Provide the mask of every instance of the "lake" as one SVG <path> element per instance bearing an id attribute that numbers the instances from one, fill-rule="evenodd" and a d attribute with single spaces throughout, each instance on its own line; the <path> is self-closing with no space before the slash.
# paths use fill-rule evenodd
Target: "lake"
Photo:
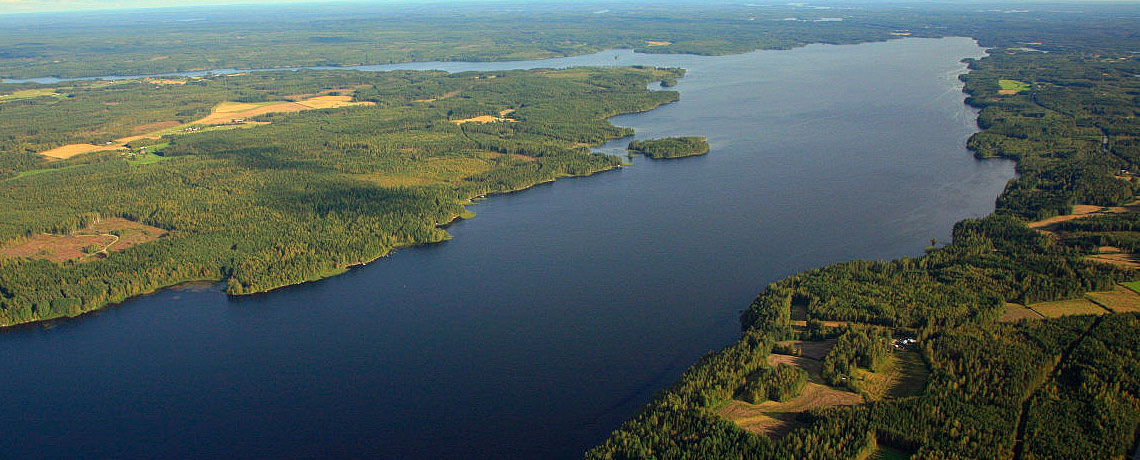
<path id="1" fill-rule="evenodd" d="M 766 284 L 796 272 L 839 261 L 920 255 L 932 238 L 947 242 L 953 222 L 990 213 L 996 196 L 1014 175 L 1011 161 L 976 161 L 963 146 L 976 127 L 976 112 L 963 104 L 960 59 L 985 55 L 972 39 L 948 38 L 837 46 L 826 45 L 719 57 L 638 54 L 621 50 L 548 61 L 501 63 L 425 63 L 369 67 L 365 70 L 420 69 L 466 70 L 636 64 L 685 67 L 690 73 L 676 85 L 682 100 L 646 113 L 615 117 L 613 123 L 635 128 L 639 139 L 676 135 L 707 136 L 713 149 L 704 157 L 655 161 L 639 157 L 620 170 L 541 185 L 524 192 L 494 196 L 471 208 L 479 217 L 449 226 L 453 241 L 406 249 L 337 277 L 248 297 L 227 297 L 217 285 L 199 284 L 160 291 L 78 319 L 1 331 L 0 458 L 359 457 L 424 459 L 447 458 L 575 458 L 603 439 L 705 353 L 731 343 L 739 334 L 738 314 Z M 607 143 L 598 150 L 622 155 L 626 139 Z"/>

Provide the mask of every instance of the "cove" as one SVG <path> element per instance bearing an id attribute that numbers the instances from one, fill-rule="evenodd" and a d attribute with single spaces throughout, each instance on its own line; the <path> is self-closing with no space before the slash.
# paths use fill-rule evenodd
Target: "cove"
<path id="1" fill-rule="evenodd" d="M 228 297 L 212 284 L 164 290 L 75 320 L 0 331 L 3 401 L 0 405 L 0 456 L 7 458 L 109 457 L 120 458 L 184 457 L 575 458 L 597 443 L 705 353 L 731 343 L 739 333 L 737 315 L 767 283 L 796 272 L 839 261 L 919 255 L 932 237 L 945 242 L 955 221 L 992 212 L 994 199 L 1014 173 L 1011 161 L 975 161 L 963 146 L 975 128 L 976 113 L 962 103 L 960 59 L 985 54 L 971 39 L 947 38 L 836 46 L 827 45 L 717 57 L 637 54 L 625 51 L 523 63 L 421 63 L 419 68 L 458 71 L 586 65 L 651 65 L 689 69 L 676 87 L 682 100 L 646 113 L 615 117 L 614 124 L 633 127 L 639 139 L 676 135 L 707 136 L 713 150 L 706 156 L 660 162 L 638 157 L 621 170 L 546 184 L 518 193 L 490 197 L 472 208 L 479 217 L 449 226 L 452 242 L 408 249 L 336 277 L 248 297 Z M 600 146 L 599 151 L 621 155 L 626 139 Z"/>

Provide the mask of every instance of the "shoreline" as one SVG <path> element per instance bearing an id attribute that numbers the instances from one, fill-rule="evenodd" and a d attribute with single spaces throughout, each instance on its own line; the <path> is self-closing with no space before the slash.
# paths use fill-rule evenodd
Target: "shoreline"
<path id="1" fill-rule="evenodd" d="M 169 289 L 192 283 L 208 283 L 212 284 L 223 283 L 222 292 L 231 297 L 237 297 L 264 294 L 290 287 L 326 279 L 343 274 L 354 268 L 359 268 L 389 256 L 396 251 L 402 249 L 440 244 L 452 239 L 449 233 L 446 238 L 436 241 L 410 243 L 397 245 L 374 257 L 313 275 L 304 279 L 250 292 L 234 293 L 227 292 L 227 283 L 225 278 L 188 278 L 119 299 L 110 300 L 74 315 L 60 316 L 10 324 L 0 324 L 0 335 L 6 331 L 38 326 L 45 329 L 54 327 L 53 322 L 78 320 L 87 315 L 123 305 L 131 301 Z M 473 213 L 466 210 L 466 206 L 477 204 L 474 200 L 480 197 L 489 197 L 523 192 L 537 186 L 554 183 L 559 179 L 570 179 L 590 176 L 623 168 L 626 164 L 619 164 L 612 167 L 596 170 L 585 174 L 575 175 L 563 175 L 517 188 L 500 192 L 495 192 L 469 197 L 460 203 L 465 209 L 464 213 L 454 215 L 447 221 L 435 224 L 434 228 L 445 229 L 453 223 L 475 217 Z M 605 143 L 603 143 L 591 147 L 592 149 Z M 469 213 L 471 217 L 464 217 Z"/>
<path id="2" fill-rule="evenodd" d="M 228 295 L 234 297 L 269 293 L 273 291 L 333 277 L 345 273 L 351 269 L 365 266 L 380 259 L 387 257 L 399 249 L 444 243 L 452 238 L 448 235 L 439 241 L 411 242 L 394 246 L 375 256 L 346 265 L 310 275 L 301 280 L 293 281 L 262 289 L 232 294 L 225 286 L 222 290 Z M 40 324 L 53 321 L 79 318 L 89 313 L 120 305 L 140 297 L 190 282 L 226 282 L 225 278 L 195 278 L 180 280 L 176 283 L 159 286 L 146 291 L 121 298 L 109 300 L 75 315 L 38 319 L 32 321 L 9 324 L 0 324 L 0 331 L 15 327 Z M 628 165 L 622 161 L 612 167 L 596 170 L 582 175 L 563 175 L 550 179 L 526 185 L 519 188 L 469 197 L 459 203 L 466 207 L 479 197 L 522 192 L 536 186 L 554 182 L 560 178 L 588 177 L 600 173 L 622 168 Z M 604 121 L 618 116 L 644 113 L 678 102 L 669 101 L 648 109 L 621 113 L 612 113 L 604 115 Z M 435 228 L 443 229 L 459 220 L 464 220 L 461 214 L 452 216 L 449 220 L 434 224 Z M 585 146 L 592 150 L 609 142 L 634 137 L 630 135 L 606 140 L 596 144 Z M 938 39 L 925 37 L 894 37 L 887 40 L 878 40 L 851 44 L 883 43 L 894 39 L 913 38 Z M 963 104 L 976 109 L 968 100 L 969 94 L 964 91 L 964 83 L 957 93 L 963 95 Z M 265 71 L 296 70 L 295 68 L 265 69 Z M 652 91 L 676 91 L 670 88 L 648 89 Z M 975 114 L 973 128 L 981 131 L 977 124 L 977 114 Z M 965 66 L 960 76 L 970 72 L 969 66 Z M 820 43 L 810 43 L 796 48 L 800 48 L 812 45 L 827 45 Z M 542 60 L 504 61 L 502 62 L 529 62 Z M 744 54 L 750 52 L 765 51 L 757 49 L 742 53 L 731 54 Z M 184 72 L 170 75 L 184 75 L 196 72 Z M 989 54 L 990 48 L 983 48 L 984 53 Z M 620 160 L 622 155 L 609 155 Z M 674 53 L 644 53 L 648 54 L 676 54 Z M 608 50 L 586 54 L 599 54 Z M 342 68 L 338 70 L 355 70 L 351 68 Z M 976 41 L 973 37 L 963 37 Z M 383 70 L 371 70 L 378 73 Z M 254 72 L 262 69 L 248 70 Z M 126 78 L 143 78 L 139 76 Z M 445 61 L 428 61 L 432 62 L 447 62 Z"/>

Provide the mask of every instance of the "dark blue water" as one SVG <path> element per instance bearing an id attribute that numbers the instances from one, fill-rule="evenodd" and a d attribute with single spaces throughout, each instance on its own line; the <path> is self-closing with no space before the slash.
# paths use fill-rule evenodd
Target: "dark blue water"
<path id="1" fill-rule="evenodd" d="M 521 193 L 493 197 L 472 208 L 479 217 L 450 226 L 454 241 L 406 250 L 336 277 L 255 296 L 231 298 L 209 285 L 167 290 L 71 321 L 0 332 L 0 458 L 359 457 L 400 458 L 574 458 L 606 436 L 704 353 L 729 344 L 738 334 L 737 315 L 767 283 L 800 270 L 849 259 L 918 255 L 932 236 L 945 241 L 955 220 L 987 214 L 1012 171 L 1010 162 L 974 160 L 964 148 L 976 115 L 961 103 L 959 59 L 983 54 L 972 40 L 909 40 L 850 46 L 821 46 L 720 57 L 638 55 L 619 51 L 525 65 L 640 64 L 687 67 L 689 74 L 678 86 L 682 101 L 645 113 L 614 118 L 616 124 L 634 127 L 642 138 L 675 135 L 707 135 L 713 148 L 708 156 L 664 162 L 637 158 L 623 170 L 546 184 Z M 455 64 L 463 68 L 499 69 L 503 64 Z M 617 154 L 627 139 L 602 148 Z"/>

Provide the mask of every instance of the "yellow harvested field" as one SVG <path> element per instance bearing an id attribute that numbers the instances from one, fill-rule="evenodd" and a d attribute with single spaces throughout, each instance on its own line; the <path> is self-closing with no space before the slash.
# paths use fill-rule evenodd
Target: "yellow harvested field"
<path id="1" fill-rule="evenodd" d="M 118 142 L 110 145 L 76 144 L 71 144 L 58 147 L 42 152 L 39 154 L 52 159 L 67 159 L 78 155 L 103 151 L 121 150 L 125 148 L 122 142 Z"/>
<path id="2" fill-rule="evenodd" d="M 779 437 L 798 426 L 794 420 L 796 414 L 812 409 L 860 404 L 864 402 L 863 397 L 853 392 L 832 388 L 815 382 L 806 384 L 800 396 L 787 402 L 766 401 L 760 404 L 750 404 L 742 401 L 734 400 L 718 411 L 719 415 L 738 424 L 747 431 L 772 437 Z"/>
<path id="3" fill-rule="evenodd" d="M 471 122 L 480 123 L 507 122 L 514 122 L 515 120 L 506 119 L 506 118 L 489 115 L 482 115 L 466 119 L 452 120 L 452 123 L 459 124 L 467 123 Z"/>
<path id="4" fill-rule="evenodd" d="M 1018 93 L 1020 91 L 1008 89 L 1000 89 L 1002 90 L 998 90 L 997 94 L 1002 95 L 1014 95 Z"/>
<path id="5" fill-rule="evenodd" d="M 1029 305 L 1030 308 L 1044 316 L 1050 318 L 1054 318 L 1073 315 L 1084 315 L 1088 314 L 1097 315 L 1101 315 L 1109 312 L 1105 309 L 1086 299 L 1077 299 L 1073 300 L 1067 300 L 1038 303 Z"/>
<path id="6" fill-rule="evenodd" d="M 1091 292 L 1086 295 L 1095 302 L 1101 304 L 1117 313 L 1121 313 L 1140 312 L 1140 295 L 1129 289 L 1118 285 L 1112 291 L 1098 292 Z"/>
<path id="7" fill-rule="evenodd" d="M 150 78 L 145 80 L 149 83 L 160 85 L 184 85 L 188 82 L 187 80 L 165 79 L 156 79 Z"/>
<path id="8" fill-rule="evenodd" d="M 1001 322 L 1016 322 L 1023 319 L 1043 319 L 1044 317 L 1040 314 L 1022 305 L 1013 303 L 1006 303 L 1006 310 L 999 320 Z"/>
<path id="9" fill-rule="evenodd" d="M 1088 205 L 1074 205 L 1072 214 L 1056 216 L 1035 222 L 1029 223 L 1029 228 L 1042 229 L 1052 226 L 1055 224 L 1083 217 L 1105 208 L 1100 206 Z M 1122 210 L 1115 212 L 1123 212 L 1123 208 L 1119 208 Z"/>
<path id="10" fill-rule="evenodd" d="M 372 102 L 352 102 L 352 96 L 342 96 L 329 95 L 325 96 L 318 96 L 293 102 L 251 103 L 224 102 L 215 107 L 211 114 L 190 124 L 219 124 L 232 123 L 267 114 L 298 112 L 307 110 L 336 108 L 352 106 L 376 105 Z"/>
<path id="11" fill-rule="evenodd" d="M 352 102 L 352 96 L 342 95 L 323 95 L 297 101 L 297 103 L 310 108 L 315 109 L 337 108 L 349 106 L 363 106 L 376 105 L 370 101 Z"/>
<path id="12" fill-rule="evenodd" d="M 672 42 L 670 41 L 646 41 L 647 45 L 650 46 L 668 46 L 672 44 Z"/>
<path id="13" fill-rule="evenodd" d="M 353 102 L 352 96 L 338 95 L 321 95 L 293 102 L 246 103 L 234 102 L 222 102 L 215 107 L 210 115 L 189 123 L 201 125 L 214 125 L 240 122 L 246 124 L 261 124 L 264 122 L 248 122 L 249 118 L 272 113 L 298 112 L 307 110 L 337 108 L 352 106 L 370 106 L 375 104 L 369 101 Z M 129 142 L 145 138 L 158 138 L 168 133 L 164 131 L 181 125 L 173 120 L 140 125 L 132 130 L 136 133 L 145 133 L 115 140 L 110 144 L 99 145 L 87 144 L 69 144 L 39 153 L 51 159 L 66 159 L 82 154 L 103 151 L 123 150 Z"/>

